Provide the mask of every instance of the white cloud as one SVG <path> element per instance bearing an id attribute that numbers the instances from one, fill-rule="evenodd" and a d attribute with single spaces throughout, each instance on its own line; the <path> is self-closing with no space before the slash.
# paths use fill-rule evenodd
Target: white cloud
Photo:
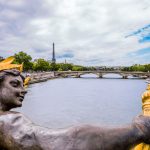
<path id="1" fill-rule="evenodd" d="M 147 62 L 144 56 L 138 60 L 136 55 L 133 58 L 127 57 L 129 53 L 135 52 L 142 48 L 149 47 L 150 43 L 144 43 L 142 44 L 138 42 L 138 37 L 134 36 L 126 38 L 125 37 L 135 31 L 149 24 L 150 4 L 149 0 L 111 0 L 69 0 L 71 1 L 63 0 L 43 0 L 42 2 L 39 0 L 31 0 L 29 1 L 17 0 L 13 3 L 3 0 L 0 3 L 3 7 L 2 12 L 0 15 L 0 24 L 1 34 L 0 55 L 5 57 L 10 55 L 10 49 L 12 49 L 12 54 L 21 50 L 24 50 L 34 58 L 43 57 L 46 59 L 51 59 L 52 42 L 56 42 L 56 55 L 61 55 L 69 50 L 73 52 L 74 57 L 69 59 L 70 62 L 75 63 L 79 63 L 85 65 L 115 65 L 119 64 L 124 65 L 130 65 L 134 62 L 141 63 Z M 65 58 L 62 58 L 57 61 L 64 61 Z"/>
<path id="2" fill-rule="evenodd" d="M 7 6 L 16 7 L 20 7 L 24 5 L 25 4 L 25 0 L 1 0 L 0 3 L 1 5 L 5 6 L 9 7 Z"/>

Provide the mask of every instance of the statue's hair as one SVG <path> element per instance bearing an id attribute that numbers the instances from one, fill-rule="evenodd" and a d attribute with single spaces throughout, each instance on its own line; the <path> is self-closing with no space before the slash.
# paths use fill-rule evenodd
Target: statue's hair
<path id="1" fill-rule="evenodd" d="M 4 82 L 5 77 L 9 75 L 10 77 L 10 75 L 13 76 L 20 76 L 24 82 L 25 78 L 18 70 L 14 69 L 9 69 L 11 70 L 4 70 L 0 71 L 0 84 L 1 84 L 3 80 Z"/>

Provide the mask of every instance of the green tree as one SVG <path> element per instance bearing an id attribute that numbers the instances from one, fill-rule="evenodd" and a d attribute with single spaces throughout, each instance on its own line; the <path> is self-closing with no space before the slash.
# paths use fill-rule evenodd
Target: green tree
<path id="1" fill-rule="evenodd" d="M 71 64 L 65 63 L 67 64 L 61 63 L 56 65 L 58 65 L 58 70 L 61 71 L 65 71 L 72 70 L 73 65 Z"/>
<path id="2" fill-rule="evenodd" d="M 138 71 L 140 71 L 144 72 L 145 70 L 145 66 L 143 65 L 139 65 L 138 67 Z"/>
<path id="3" fill-rule="evenodd" d="M 50 69 L 51 71 L 55 71 L 59 70 L 60 66 L 60 65 L 55 63 L 51 63 L 50 66 L 51 66 Z"/>
<path id="4" fill-rule="evenodd" d="M 33 69 L 33 70 L 38 71 L 47 71 L 51 69 L 51 66 L 49 62 L 41 58 L 39 59 L 38 59 L 34 62 Z"/>
<path id="5" fill-rule="evenodd" d="M 72 68 L 73 71 L 84 71 L 84 67 L 76 65 L 75 64 Z"/>
<path id="6" fill-rule="evenodd" d="M 150 64 L 143 65 L 137 64 L 134 65 L 129 67 L 125 67 L 121 70 L 126 71 L 137 71 L 146 72 L 150 72 Z"/>
<path id="7" fill-rule="evenodd" d="M 123 71 L 129 71 L 129 67 L 124 67 L 120 70 Z"/>
<path id="8" fill-rule="evenodd" d="M 146 72 L 150 72 L 150 64 L 146 64 L 145 66 L 144 64 L 145 70 Z"/>
<path id="9" fill-rule="evenodd" d="M 23 63 L 23 66 L 25 71 L 32 70 L 33 64 L 31 61 L 32 59 L 32 57 L 24 52 L 23 53 L 22 51 L 14 55 L 15 59 L 14 63 L 19 64 Z"/>

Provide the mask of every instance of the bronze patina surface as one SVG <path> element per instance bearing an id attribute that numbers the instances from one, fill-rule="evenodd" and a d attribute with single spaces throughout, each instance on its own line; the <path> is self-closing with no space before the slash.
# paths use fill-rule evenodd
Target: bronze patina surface
<path id="1" fill-rule="evenodd" d="M 22 102 L 26 93 L 26 91 L 23 86 L 24 79 L 20 72 L 16 70 L 6 70 L 0 72 L 0 150 L 128 150 L 133 146 L 142 142 L 150 144 L 150 117 L 140 116 L 136 117 L 130 125 L 114 128 L 108 128 L 97 126 L 86 125 L 76 126 L 64 129 L 59 129 L 55 130 L 39 126 L 35 124 L 22 114 L 18 112 L 9 111 L 13 108 L 22 106 Z"/>

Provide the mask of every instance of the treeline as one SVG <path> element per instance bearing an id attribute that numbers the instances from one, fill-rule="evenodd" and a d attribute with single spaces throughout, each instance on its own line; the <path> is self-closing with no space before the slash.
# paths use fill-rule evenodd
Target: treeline
<path id="1" fill-rule="evenodd" d="M 150 72 L 150 64 L 143 65 L 137 64 L 134 65 L 129 67 L 117 67 L 119 68 L 113 67 L 100 66 L 98 67 L 91 67 L 93 66 L 88 67 L 77 65 L 76 65 L 69 63 L 53 63 L 50 61 L 46 60 L 42 58 L 36 59 L 33 61 L 31 56 L 26 53 L 22 51 L 14 55 L 15 59 L 16 60 L 12 63 L 19 64 L 23 63 L 24 65 L 24 71 L 91 71 L 100 70 L 111 71 L 115 70 L 130 71 L 135 71 Z M 0 61 L 4 59 L 3 57 L 0 57 Z"/>
<path id="2" fill-rule="evenodd" d="M 140 65 L 141 64 L 136 64 L 134 65 L 129 67 L 125 67 L 121 70 L 124 71 L 137 71 L 146 72 L 150 72 L 150 64 Z"/>
<path id="3" fill-rule="evenodd" d="M 91 70 L 95 68 L 93 67 L 86 67 L 72 64 L 68 63 L 53 63 L 50 61 L 46 60 L 42 58 L 36 59 L 33 61 L 32 62 L 32 57 L 26 53 L 22 51 L 14 55 L 15 59 L 16 60 L 12 63 L 18 64 L 22 64 L 23 62 L 24 70 L 25 71 L 70 71 L 68 70 L 75 71 L 82 71 Z M 0 57 L 0 61 L 4 59 L 5 58 Z"/>

